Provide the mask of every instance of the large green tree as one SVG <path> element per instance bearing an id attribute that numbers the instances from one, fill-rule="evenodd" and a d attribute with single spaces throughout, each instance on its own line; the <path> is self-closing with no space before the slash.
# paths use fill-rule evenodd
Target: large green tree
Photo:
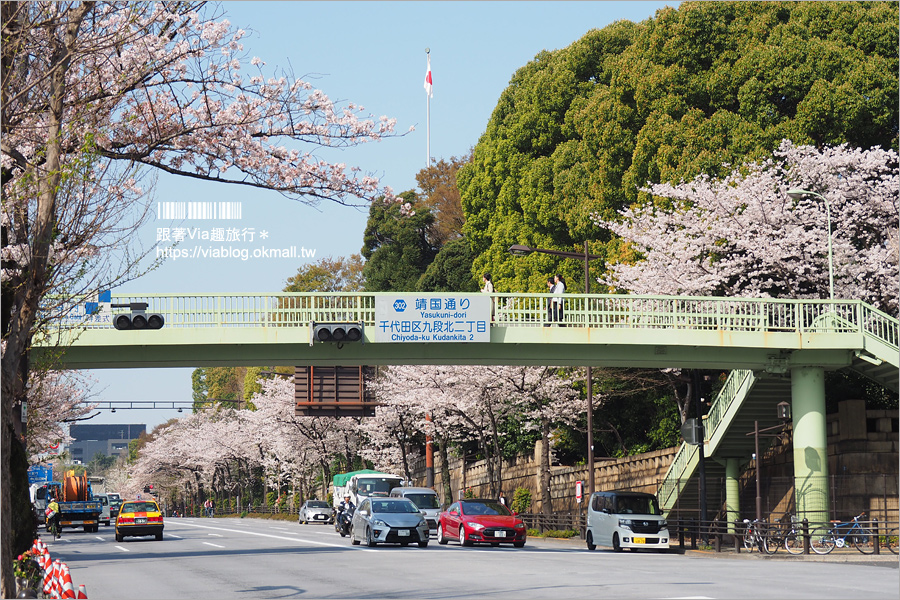
<path id="1" fill-rule="evenodd" d="M 476 254 L 474 271 L 491 270 L 496 285 L 510 290 L 545 291 L 545 276 L 560 269 L 573 282 L 581 279 L 579 262 L 536 254 L 521 259 L 507 253 L 511 244 L 581 252 L 586 239 L 592 253 L 618 260 L 622 251 L 614 236 L 590 223 L 592 211 L 611 216 L 622 207 L 650 199 L 638 190 L 649 182 L 689 180 L 701 172 L 716 176 L 734 165 L 770 154 L 785 137 L 798 144 L 848 144 L 859 147 L 898 147 L 898 2 L 687 2 L 638 24 L 622 21 L 591 32 L 565 49 L 541 53 L 514 74 L 474 151 L 473 162 L 459 171 L 458 180 L 465 217 L 464 233 Z M 595 276 L 605 267 L 602 260 L 590 263 Z"/>
<path id="2" fill-rule="evenodd" d="M 434 259 L 438 250 L 433 237 L 434 216 L 429 208 L 418 203 L 416 192 L 406 191 L 399 196 L 413 205 L 414 214 L 405 216 L 401 214 L 401 205 L 372 202 L 363 241 L 362 254 L 366 261 L 363 271 L 366 291 L 416 291 L 419 280 Z"/>

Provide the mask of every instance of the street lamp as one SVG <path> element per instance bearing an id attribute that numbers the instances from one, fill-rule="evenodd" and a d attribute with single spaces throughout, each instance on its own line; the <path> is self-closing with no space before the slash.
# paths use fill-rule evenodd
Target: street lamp
<path id="1" fill-rule="evenodd" d="M 761 459 L 759 445 L 759 437 L 779 437 L 783 435 L 788 422 L 791 418 L 791 407 L 788 402 L 782 401 L 776 405 L 777 416 L 781 423 L 780 425 L 760 429 L 758 420 L 754 420 L 754 431 L 745 435 L 754 435 L 754 458 L 756 465 L 756 474 L 755 478 L 756 488 L 756 521 L 762 521 L 761 473 Z M 771 432 L 779 430 L 777 434 Z"/>
<path id="2" fill-rule="evenodd" d="M 584 253 L 562 251 L 534 248 L 523 245 L 513 245 L 508 249 L 508 253 L 518 256 L 526 256 L 532 253 L 541 253 L 566 258 L 570 258 L 584 261 L 584 293 L 589 294 L 589 261 L 594 259 L 603 258 L 599 255 L 588 254 L 588 241 L 584 241 Z M 587 397 L 587 452 L 588 486 L 587 494 L 588 499 L 594 490 L 594 467 L 593 444 L 592 391 L 592 367 L 586 366 Z"/>
<path id="3" fill-rule="evenodd" d="M 808 196 L 813 196 L 819 198 L 824 201 L 826 209 L 826 214 L 828 234 L 827 238 L 829 275 L 829 284 L 830 300 L 834 301 L 834 286 L 832 244 L 831 219 L 830 214 L 830 207 L 827 197 L 812 191 L 796 188 L 792 188 L 787 191 L 787 195 L 791 198 L 796 200 Z"/>

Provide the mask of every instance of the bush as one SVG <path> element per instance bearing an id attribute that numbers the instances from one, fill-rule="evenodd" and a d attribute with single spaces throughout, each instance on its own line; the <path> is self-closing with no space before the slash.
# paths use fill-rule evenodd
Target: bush
<path id="1" fill-rule="evenodd" d="M 530 490 L 523 488 L 517 488 L 514 493 L 510 508 L 513 511 L 517 513 L 526 513 L 531 506 L 532 498 Z"/>

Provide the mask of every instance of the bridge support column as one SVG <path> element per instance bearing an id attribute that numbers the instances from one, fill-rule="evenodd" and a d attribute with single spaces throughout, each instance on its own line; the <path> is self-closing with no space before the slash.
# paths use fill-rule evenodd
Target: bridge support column
<path id="1" fill-rule="evenodd" d="M 824 375 L 824 369 L 817 367 L 798 367 L 791 370 L 791 384 L 792 402 L 795 493 L 796 511 L 798 519 L 806 518 L 811 522 L 827 522 L 829 518 L 829 504 L 827 438 Z"/>
<path id="2" fill-rule="evenodd" d="M 725 503 L 727 526 L 727 532 L 733 534 L 735 531 L 734 522 L 739 519 L 740 513 L 740 462 L 738 458 L 727 458 L 725 465 L 725 493 L 726 491 Z"/>

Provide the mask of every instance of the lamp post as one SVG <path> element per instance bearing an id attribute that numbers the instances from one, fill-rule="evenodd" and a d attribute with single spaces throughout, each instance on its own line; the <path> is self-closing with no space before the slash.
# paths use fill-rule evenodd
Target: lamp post
<path id="1" fill-rule="evenodd" d="M 796 188 L 792 188 L 787 191 L 787 195 L 793 199 L 800 199 L 806 196 L 813 196 L 819 198 L 824 202 L 826 210 L 827 230 L 828 266 L 829 268 L 829 288 L 830 300 L 834 301 L 834 276 L 832 246 L 831 219 L 830 214 L 830 205 L 828 199 L 822 195 L 812 191 Z"/>
<path id="2" fill-rule="evenodd" d="M 760 436 L 767 437 L 779 437 L 783 434 L 788 422 L 791 418 L 791 408 L 789 402 L 783 401 L 776 405 L 777 416 L 781 421 L 780 425 L 760 429 L 758 420 L 754 420 L 754 431 L 745 435 L 754 435 L 754 460 L 756 464 L 756 472 L 755 476 L 756 490 L 756 521 L 762 521 L 761 473 L 760 471 L 761 459 L 759 447 L 759 440 Z M 779 429 L 777 434 L 769 433 Z"/>
<path id="3" fill-rule="evenodd" d="M 539 253 L 584 261 L 584 293 L 589 294 L 589 261 L 594 259 L 603 258 L 599 255 L 588 254 L 588 241 L 584 241 L 584 253 L 561 251 L 533 248 L 522 245 L 512 245 L 507 252 L 516 256 L 524 256 L 534 253 Z M 587 456 L 588 482 L 587 497 L 590 497 L 594 490 L 593 426 L 592 410 L 592 367 L 586 366 L 587 400 Z"/>

